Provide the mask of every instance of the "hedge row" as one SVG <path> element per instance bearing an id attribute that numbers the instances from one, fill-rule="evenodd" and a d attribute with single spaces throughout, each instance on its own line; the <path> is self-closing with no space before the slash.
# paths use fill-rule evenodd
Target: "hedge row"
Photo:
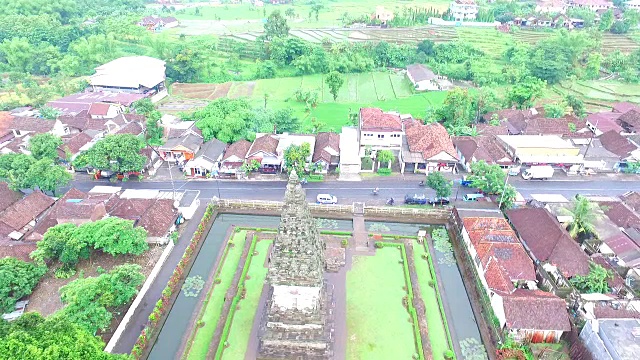
<path id="1" fill-rule="evenodd" d="M 148 341 L 151 336 L 157 329 L 158 322 L 165 314 L 170 307 L 171 296 L 180 291 L 179 285 L 185 268 L 189 262 L 195 250 L 203 237 L 205 228 L 208 223 L 211 219 L 214 209 L 213 205 L 209 204 L 199 225 L 193 236 L 189 245 L 185 251 L 180 261 L 176 267 L 165 288 L 162 293 L 161 299 L 157 303 L 149 317 L 147 324 L 140 334 L 131 352 L 134 359 L 140 359 L 145 350 L 148 345 Z"/>
<path id="2" fill-rule="evenodd" d="M 348 231 L 330 230 L 323 230 L 319 232 L 324 235 L 337 235 L 352 236 L 352 232 Z"/>
<path id="3" fill-rule="evenodd" d="M 239 285 L 236 294 L 233 299 L 231 307 L 224 326 L 220 341 L 216 352 L 215 359 L 217 360 L 221 359 L 226 344 L 228 340 L 230 329 L 237 306 L 238 302 L 241 300 L 244 289 L 244 283 L 254 254 L 257 241 L 257 236 L 254 234 L 247 257 L 244 264 L 239 282 Z"/>

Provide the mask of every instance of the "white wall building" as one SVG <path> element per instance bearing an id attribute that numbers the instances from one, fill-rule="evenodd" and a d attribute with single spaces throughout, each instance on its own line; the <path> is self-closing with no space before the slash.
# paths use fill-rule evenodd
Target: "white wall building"
<path id="1" fill-rule="evenodd" d="M 454 20 L 456 21 L 475 20 L 478 13 L 478 6 L 474 0 L 454 0 L 450 5 L 449 9 Z"/>

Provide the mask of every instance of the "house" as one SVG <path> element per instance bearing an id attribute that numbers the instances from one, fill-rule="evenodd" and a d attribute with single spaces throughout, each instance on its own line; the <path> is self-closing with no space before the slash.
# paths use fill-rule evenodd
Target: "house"
<path id="1" fill-rule="evenodd" d="M 391 150 L 397 153 L 402 149 L 403 123 L 399 113 L 389 112 L 384 112 L 380 109 L 376 108 L 360 108 L 359 115 L 358 142 L 360 145 L 360 158 L 365 156 L 365 149 L 372 149 L 371 156 L 375 157 L 376 150 Z"/>
<path id="2" fill-rule="evenodd" d="M 509 109 L 504 109 L 483 115 L 483 119 L 486 123 L 490 123 L 494 120 L 506 126 L 508 135 L 515 135 L 524 134 L 528 124 L 528 120 L 534 118 L 540 117 L 543 115 L 535 107 L 527 110 Z"/>
<path id="3" fill-rule="evenodd" d="M 610 172 L 615 171 L 618 169 L 620 162 L 620 156 L 612 152 L 606 147 L 603 144 L 599 138 L 594 138 L 590 139 L 571 139 L 573 145 L 580 148 L 580 153 L 583 157 L 583 163 L 582 165 L 584 169 L 591 169 L 600 172 Z"/>
<path id="4" fill-rule="evenodd" d="M 44 133 L 50 133 L 58 136 L 62 136 L 69 133 L 69 130 L 64 126 L 60 120 L 47 120 L 42 118 L 30 117 L 14 117 L 8 126 L 8 130 L 12 131 L 14 137 L 21 137 L 27 135 L 27 134 L 32 135 Z"/>
<path id="5" fill-rule="evenodd" d="M 426 125 L 421 124 L 416 121 L 407 121 L 405 127 L 406 136 L 403 139 L 403 146 L 400 157 L 401 167 L 401 172 L 408 171 L 429 173 L 435 171 L 454 172 L 458 161 L 457 152 L 449 135 L 445 128 L 440 123 L 433 123 Z"/>
<path id="6" fill-rule="evenodd" d="M 314 135 L 294 134 L 285 133 L 276 135 L 278 142 L 277 146 L 276 151 L 277 156 L 281 159 L 281 167 L 284 168 L 286 167 L 284 156 L 285 151 L 292 145 L 300 146 L 304 144 L 308 144 L 310 149 L 310 153 L 306 160 L 307 163 L 311 163 L 313 156 L 313 152 L 315 148 L 316 136 Z"/>
<path id="7" fill-rule="evenodd" d="M 390 21 L 394 19 L 394 15 L 393 11 L 385 9 L 385 7 L 383 6 L 376 6 L 376 9 L 374 14 L 372 14 L 372 20 L 376 20 L 380 22 L 380 24 L 385 25 Z"/>
<path id="8" fill-rule="evenodd" d="M 158 194 L 151 192 L 148 194 L 145 192 L 141 193 L 124 191 L 120 196 L 113 197 L 107 202 L 106 208 L 109 215 L 134 221 L 134 226 L 139 226 L 144 228 L 147 232 L 147 242 L 163 244 L 168 242 L 168 238 L 169 234 L 175 226 L 175 221 L 178 214 L 173 204 L 175 200 L 164 198 L 157 198 Z"/>
<path id="9" fill-rule="evenodd" d="M 94 92 L 85 92 L 69 95 L 59 99 L 47 102 L 46 105 L 55 109 L 61 112 L 61 115 L 76 115 L 83 111 L 88 111 L 93 103 L 106 103 L 120 105 L 128 109 L 133 103 L 146 97 L 146 94 L 136 93 L 128 93 L 105 91 L 96 91 Z"/>
<path id="10" fill-rule="evenodd" d="M 528 120 L 526 127 L 521 134 L 528 135 L 552 135 L 559 136 L 563 138 L 591 138 L 592 134 L 585 121 L 573 116 L 568 115 L 561 118 L 555 118 L 535 117 Z"/>
<path id="11" fill-rule="evenodd" d="M 119 58 L 100 66 L 95 69 L 96 73 L 88 78 L 92 91 L 107 91 L 119 93 L 126 93 L 147 94 L 151 95 L 158 94 L 159 96 L 154 96 L 151 101 L 156 101 L 160 99 L 162 95 L 166 96 L 165 79 L 165 62 L 161 60 L 146 56 L 130 56 Z"/>
<path id="12" fill-rule="evenodd" d="M 566 13 L 568 7 L 566 2 L 562 0 L 550 0 L 546 1 L 542 0 L 538 0 L 536 4 L 535 12 L 540 13 L 562 14 Z"/>
<path id="13" fill-rule="evenodd" d="M 559 342 L 562 334 L 571 330 L 571 326 L 566 308 L 566 301 L 552 294 L 539 290 L 518 289 L 511 294 L 504 297 L 503 303 L 505 316 L 508 320 L 506 326 L 510 335 L 517 341 L 536 343 L 552 343 Z"/>
<path id="14" fill-rule="evenodd" d="M 569 279 L 577 275 L 587 275 L 589 271 L 589 260 L 578 244 L 571 238 L 567 232 L 550 212 L 543 208 L 518 208 L 506 211 L 507 217 L 527 249 L 534 262 L 540 261 L 540 265 L 548 272 Z"/>
<path id="15" fill-rule="evenodd" d="M 631 109 L 618 117 L 617 122 L 623 129 L 625 133 L 630 134 L 640 133 L 640 110 Z"/>
<path id="16" fill-rule="evenodd" d="M 498 135 L 496 137 L 508 154 L 517 162 L 530 165 L 543 164 L 547 164 L 561 166 L 567 166 L 583 163 L 583 158 L 580 154 L 580 149 L 576 147 L 570 142 L 554 135 Z"/>
<path id="17" fill-rule="evenodd" d="M 640 335 L 640 320 L 633 318 L 617 318 L 615 319 L 596 319 L 588 320 L 580 333 L 580 338 L 593 359 L 604 360 L 633 360 L 637 358 L 640 353 L 640 343 L 639 339 Z"/>
<path id="18" fill-rule="evenodd" d="M 21 193 L 17 191 L 11 190 L 6 182 L 0 182 L 0 213 L 6 210 L 10 206 L 17 202 L 22 198 Z"/>
<path id="19" fill-rule="evenodd" d="M 278 155 L 277 149 L 278 147 L 279 141 L 276 135 L 268 134 L 257 134 L 256 138 L 251 145 L 247 152 L 245 160 L 249 162 L 254 160 L 260 163 L 259 171 L 265 173 L 274 173 L 280 171 L 282 160 Z"/>
<path id="20" fill-rule="evenodd" d="M 320 172 L 325 173 L 329 171 L 335 171 L 340 162 L 340 135 L 333 132 L 320 132 L 316 136 L 315 146 L 313 150 L 312 163 L 319 166 Z"/>
<path id="21" fill-rule="evenodd" d="M 603 134 L 598 137 L 604 148 L 618 156 L 620 161 L 623 162 L 631 156 L 631 153 L 638 150 L 638 147 L 626 138 L 619 133 L 614 130 L 610 130 Z"/>
<path id="22" fill-rule="evenodd" d="M 115 117 L 119 114 L 123 113 L 124 110 L 123 107 L 117 104 L 109 103 L 103 103 L 99 102 L 91 104 L 88 110 L 88 115 L 93 119 L 111 119 Z"/>
<path id="23" fill-rule="evenodd" d="M 456 22 L 459 22 L 467 20 L 475 20 L 478 13 L 478 6 L 474 0 L 455 0 L 450 3 L 449 11 L 451 15 Z"/>
<path id="24" fill-rule="evenodd" d="M 138 22 L 138 25 L 144 27 L 148 30 L 155 31 L 159 31 L 165 28 L 173 28 L 179 26 L 179 21 L 174 17 L 162 17 L 155 15 L 151 15 L 143 18 Z"/>
<path id="25" fill-rule="evenodd" d="M 360 134 L 359 130 L 354 127 L 341 127 L 339 150 L 340 154 L 340 163 L 339 167 L 340 171 L 340 179 L 345 180 L 355 180 L 359 179 L 359 173 L 362 167 L 359 142 Z"/>
<path id="26" fill-rule="evenodd" d="M 220 173 L 229 174 L 236 174 L 239 168 L 244 164 L 246 156 L 249 150 L 252 145 L 252 143 L 246 140 L 242 139 L 228 146 L 223 155 L 220 162 Z"/>
<path id="27" fill-rule="evenodd" d="M 194 159 L 196 154 L 200 149 L 204 142 L 204 139 L 197 128 L 191 128 L 183 131 L 170 131 L 166 142 L 158 148 L 159 153 L 163 160 L 179 163 L 185 163 L 190 160 Z"/>
<path id="28" fill-rule="evenodd" d="M 605 0 L 568 0 L 568 4 L 569 8 L 585 8 L 594 11 L 601 9 L 609 9 L 614 7 L 613 3 L 609 1 Z"/>
<path id="29" fill-rule="evenodd" d="M 204 177 L 211 176 L 208 174 L 217 175 L 219 170 L 218 164 L 221 159 L 226 148 L 227 144 L 215 139 L 213 139 L 203 144 L 196 154 L 194 159 L 188 161 L 184 167 L 184 171 L 187 176 L 198 177 Z"/>
<path id="30" fill-rule="evenodd" d="M 623 128 L 619 125 L 617 121 L 621 114 L 616 112 L 599 112 L 597 113 L 593 113 L 588 115 L 585 120 L 587 128 L 588 128 L 597 136 L 599 136 L 606 132 L 612 130 L 618 133 L 622 132 Z"/>
<path id="31" fill-rule="evenodd" d="M 70 163 L 83 151 L 85 151 L 92 147 L 95 143 L 94 138 L 85 133 L 79 133 L 67 136 L 61 138 L 64 143 L 57 148 L 58 157 L 64 161 Z"/>
<path id="32" fill-rule="evenodd" d="M 42 217 L 45 211 L 51 207 L 55 202 L 52 198 L 39 191 L 35 191 L 6 208 L 0 215 L 0 222 L 4 231 L 9 230 L 9 234 L 3 234 L 14 240 L 18 240 L 22 239 L 24 235 L 31 231 L 36 224 Z"/>
<path id="33" fill-rule="evenodd" d="M 438 91 L 451 89 L 452 85 L 451 82 L 447 80 L 444 76 L 437 75 L 428 67 L 422 64 L 415 64 L 407 66 L 407 76 L 417 91 Z"/>
<path id="34" fill-rule="evenodd" d="M 459 162 L 469 173 L 471 170 L 471 164 L 478 161 L 484 161 L 489 164 L 496 164 L 504 168 L 508 168 L 515 164 L 513 160 L 499 143 L 494 135 L 480 135 L 475 137 L 467 136 L 459 136 L 451 138 L 458 155 Z"/>
<path id="35" fill-rule="evenodd" d="M 636 212 L 640 212 L 640 192 L 634 191 L 629 191 L 620 196 L 620 198 L 625 204 L 631 208 Z"/>

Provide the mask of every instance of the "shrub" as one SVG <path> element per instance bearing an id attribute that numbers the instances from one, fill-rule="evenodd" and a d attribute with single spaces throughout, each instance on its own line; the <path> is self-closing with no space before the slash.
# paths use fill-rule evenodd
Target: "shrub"
<path id="1" fill-rule="evenodd" d="M 341 242 L 342 247 L 346 247 L 345 248 L 348 246 L 348 241 L 347 239 L 343 239 Z"/>
<path id="2" fill-rule="evenodd" d="M 377 171 L 378 175 L 385 176 L 391 175 L 391 169 L 387 168 L 379 168 Z"/>
<path id="3" fill-rule="evenodd" d="M 429 286 L 433 288 L 434 286 L 435 288 L 435 281 L 433 280 L 429 280 L 428 283 Z"/>
<path id="4" fill-rule="evenodd" d="M 453 359 L 455 355 L 453 351 L 449 349 L 450 350 L 445 351 L 444 354 L 445 359 Z"/>
<path id="5" fill-rule="evenodd" d="M 374 246 L 376 247 L 374 248 L 382 248 L 384 247 L 384 243 L 380 241 L 376 241 Z"/>
<path id="6" fill-rule="evenodd" d="M 214 281 L 214 284 L 219 284 L 221 283 L 221 279 L 220 278 L 216 278 Z"/>
<path id="7" fill-rule="evenodd" d="M 308 176 L 308 180 L 311 181 L 322 181 L 324 180 L 324 176 L 321 174 L 312 174 Z"/>

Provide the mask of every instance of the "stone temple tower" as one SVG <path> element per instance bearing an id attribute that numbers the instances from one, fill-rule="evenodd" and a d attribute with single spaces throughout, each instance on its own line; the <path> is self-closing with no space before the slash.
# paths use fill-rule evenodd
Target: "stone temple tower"
<path id="1" fill-rule="evenodd" d="M 332 295 L 328 294 L 323 276 L 324 270 L 324 244 L 320 239 L 319 233 L 315 220 L 311 215 L 306 199 L 305 193 L 300 184 L 297 174 L 293 171 L 290 176 L 285 195 L 285 202 L 282 212 L 280 224 L 269 259 L 270 263 L 267 278 L 269 285 L 268 299 L 263 316 L 259 342 L 258 359 L 263 360 L 288 359 L 307 359 L 311 360 L 331 358 L 332 323 L 330 314 L 332 307 Z"/>

